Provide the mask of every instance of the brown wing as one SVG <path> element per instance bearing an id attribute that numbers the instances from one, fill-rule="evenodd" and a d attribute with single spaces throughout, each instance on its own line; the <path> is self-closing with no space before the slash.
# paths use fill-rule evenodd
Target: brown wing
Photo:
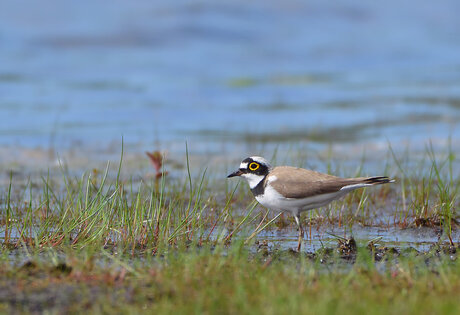
<path id="1" fill-rule="evenodd" d="M 366 182 L 370 179 L 365 177 L 359 178 L 342 178 L 305 169 L 286 166 L 275 167 L 271 172 L 269 177 L 276 176 L 278 180 L 270 181 L 270 185 L 276 190 L 284 196 L 288 198 L 304 198 L 316 195 L 337 192 L 343 187 L 349 185 L 363 183 L 374 183 L 372 182 Z"/>

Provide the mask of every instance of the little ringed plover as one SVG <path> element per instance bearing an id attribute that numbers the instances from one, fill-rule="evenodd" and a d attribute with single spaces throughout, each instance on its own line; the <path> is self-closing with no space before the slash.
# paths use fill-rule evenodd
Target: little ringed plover
<path id="1" fill-rule="evenodd" d="M 342 178 L 306 169 L 287 166 L 272 167 L 268 161 L 262 157 L 256 156 L 245 158 L 241 163 L 239 169 L 227 176 L 228 178 L 238 176 L 240 176 L 246 179 L 253 194 L 257 201 L 264 206 L 273 210 L 290 212 L 294 217 L 299 229 L 298 242 L 298 246 L 297 250 L 300 251 L 302 239 L 304 234 L 300 218 L 301 212 L 324 206 L 335 200 L 356 189 L 371 186 L 394 182 L 395 181 L 383 176 L 349 178 Z"/>

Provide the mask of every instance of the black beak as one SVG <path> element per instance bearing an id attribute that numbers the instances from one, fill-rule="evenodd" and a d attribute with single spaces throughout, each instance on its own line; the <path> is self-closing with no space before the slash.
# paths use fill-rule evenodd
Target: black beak
<path id="1" fill-rule="evenodd" d="M 244 173 L 240 170 L 238 170 L 228 175 L 227 178 L 229 178 L 237 176 L 240 176 Z"/>

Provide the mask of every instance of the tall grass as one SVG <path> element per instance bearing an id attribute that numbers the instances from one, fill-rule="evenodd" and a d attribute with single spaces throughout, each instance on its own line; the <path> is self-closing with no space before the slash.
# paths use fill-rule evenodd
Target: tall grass
<path id="1" fill-rule="evenodd" d="M 66 246 L 79 249 L 91 246 L 110 248 L 114 246 L 133 255 L 137 252 L 157 253 L 173 247 L 223 243 L 227 243 L 242 235 L 248 244 L 261 230 L 273 228 L 296 227 L 289 216 L 277 217 L 278 213 L 268 212 L 255 202 L 245 183 L 239 185 L 223 179 L 212 179 L 207 169 L 201 171 L 191 170 L 187 147 L 186 149 L 184 177 L 176 178 L 165 176 L 151 178 L 145 177 L 138 181 L 122 175 L 123 151 L 116 171 L 112 172 L 109 162 L 104 169 L 84 172 L 80 177 L 72 176 L 65 166 L 60 166 L 60 178 L 51 177 L 49 172 L 43 176 L 39 185 L 29 181 L 25 186 L 15 185 L 15 177 L 11 173 L 8 187 L 4 191 L 1 207 L 0 233 L 2 243 L 10 247 L 30 246 L 35 248 Z M 409 151 L 397 154 L 390 145 L 388 156 L 392 157 L 386 164 L 384 172 L 377 175 L 396 175 L 396 183 L 354 192 L 340 201 L 332 203 L 326 210 L 320 209 L 309 212 L 307 221 L 311 238 L 313 226 L 330 225 L 344 226 L 351 232 L 356 224 L 372 226 L 440 226 L 449 240 L 458 217 L 459 176 L 455 172 L 457 164 L 452 148 L 444 155 L 437 153 L 428 145 L 425 155 L 415 162 L 410 156 Z M 323 167 L 338 175 L 355 176 L 376 175 L 367 173 L 365 154 L 352 171 L 331 160 L 334 154 L 329 151 Z M 166 173 L 163 165 L 162 173 Z"/>
<path id="2" fill-rule="evenodd" d="M 175 181 L 165 177 L 142 180 L 138 183 L 121 177 L 122 157 L 118 166 L 116 176 L 112 179 L 109 173 L 110 162 L 103 172 L 96 171 L 86 172 L 79 178 L 73 178 L 61 167 L 61 179 L 58 184 L 51 182 L 49 176 L 42 178 L 42 190 L 36 193 L 30 182 L 20 191 L 16 191 L 17 202 L 12 204 L 14 179 L 11 175 L 5 203 L 5 219 L 2 225 L 4 230 L 2 242 L 10 247 L 31 246 L 37 248 L 49 246 L 69 246 L 80 249 L 90 246 L 114 247 L 133 253 L 138 250 L 154 253 L 172 246 L 179 246 L 218 241 L 221 233 L 227 234 L 219 239 L 229 241 L 234 232 L 233 225 L 239 230 L 248 221 L 249 215 L 244 216 L 241 222 L 234 222 L 231 205 L 235 190 L 226 195 L 227 202 L 223 205 L 217 205 L 209 195 L 210 190 L 205 170 L 195 179 L 191 174 L 187 152 L 186 161 L 186 180 Z M 253 203 L 249 213 L 256 207 Z"/>

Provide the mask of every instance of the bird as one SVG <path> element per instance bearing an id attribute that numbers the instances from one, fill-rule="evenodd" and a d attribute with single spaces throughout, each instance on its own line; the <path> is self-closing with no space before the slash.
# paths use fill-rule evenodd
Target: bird
<path id="1" fill-rule="evenodd" d="M 255 198 L 261 205 L 272 210 L 283 212 L 289 212 L 293 215 L 298 228 L 298 242 L 297 251 L 300 252 L 304 231 L 300 219 L 300 213 L 324 206 L 350 192 L 360 188 L 390 183 L 395 181 L 385 176 L 362 177 L 350 178 L 343 178 L 307 169 L 289 166 L 282 166 L 272 167 L 270 163 L 264 158 L 259 156 L 251 156 L 242 161 L 238 169 L 227 176 L 227 178 L 239 176 L 244 178 L 248 182 L 249 187 Z"/>

